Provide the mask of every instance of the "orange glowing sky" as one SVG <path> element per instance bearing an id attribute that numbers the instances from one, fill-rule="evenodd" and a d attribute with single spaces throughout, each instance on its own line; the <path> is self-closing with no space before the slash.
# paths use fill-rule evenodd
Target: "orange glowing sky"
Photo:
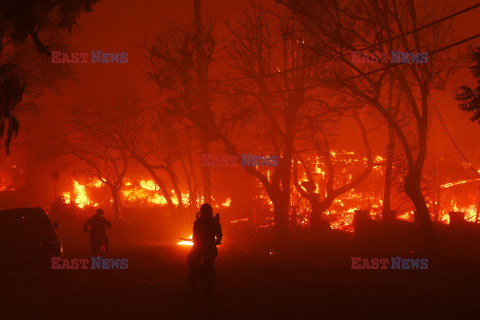
<path id="1" fill-rule="evenodd" d="M 82 16 L 79 20 L 79 27 L 71 34 L 72 51 L 87 52 L 95 49 L 110 52 L 129 52 L 129 60 L 128 64 L 81 64 L 74 67 L 77 80 L 64 83 L 61 93 L 47 93 L 44 102 L 47 108 L 36 120 L 35 125 L 52 122 L 52 118 L 65 116 L 48 111 L 51 108 L 57 109 L 67 104 L 83 99 L 88 96 L 101 97 L 115 89 L 129 85 L 145 76 L 147 69 L 142 55 L 137 45 L 142 43 L 145 38 L 151 38 L 161 27 L 166 19 L 173 20 L 182 20 L 193 16 L 193 0 L 138 0 L 133 2 L 125 0 L 101 0 L 94 8 L 93 12 Z M 452 80 L 447 91 L 433 93 L 445 120 L 460 147 L 474 163 L 480 166 L 480 151 L 478 143 L 474 143 L 480 138 L 480 125 L 468 122 L 468 115 L 458 110 L 451 91 L 456 91 L 461 84 L 473 85 L 473 80 L 466 71 L 461 71 Z M 236 26 L 234 19 L 240 18 L 249 5 L 247 0 L 226 1 L 222 0 L 203 0 L 203 14 L 210 13 L 218 23 L 218 39 L 226 36 L 225 19 L 230 20 Z M 430 134 L 430 147 L 440 153 L 459 160 L 459 156 L 438 124 L 438 120 L 433 118 Z M 458 40 L 476 33 L 480 14 L 480 8 L 461 15 L 453 20 Z M 361 145 L 359 137 L 357 141 L 351 134 L 339 136 L 339 141 L 345 148 L 355 149 L 357 145 Z M 157 93 L 155 85 L 137 84 L 138 90 L 143 98 Z M 57 134 L 59 129 L 54 127 L 41 132 L 35 133 L 35 137 L 47 137 Z M 459 10 L 476 3 L 474 0 L 459 0 L 453 2 Z M 375 147 L 380 153 L 385 144 L 385 141 L 378 140 Z M 467 45 L 461 45 L 460 50 L 466 50 L 470 44 L 480 46 L 480 41 L 476 40 Z M 22 132 L 17 141 L 31 140 Z M 444 4 L 444 0 L 430 1 L 436 5 Z M 274 1 L 264 1 L 265 6 L 272 6 Z M 277 11 L 282 11 L 283 7 L 278 7 Z"/>

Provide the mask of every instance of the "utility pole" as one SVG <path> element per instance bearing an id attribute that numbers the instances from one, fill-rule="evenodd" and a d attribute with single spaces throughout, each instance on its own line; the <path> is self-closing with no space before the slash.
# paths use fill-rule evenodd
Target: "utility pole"
<path id="1" fill-rule="evenodd" d="M 57 195 L 57 182 L 59 178 L 59 172 L 57 171 L 53 171 L 52 174 L 52 178 L 54 181 L 54 201 L 56 201 Z"/>
<path id="2" fill-rule="evenodd" d="M 207 74 L 208 72 L 206 59 L 202 41 L 203 41 L 201 14 L 201 5 L 200 0 L 194 0 L 195 33 L 195 39 L 194 46 L 196 58 L 196 68 L 198 83 L 198 97 L 200 106 L 202 111 L 200 116 L 205 117 L 202 122 L 202 126 L 207 126 L 207 128 L 200 128 L 200 145 L 202 154 L 209 154 L 210 139 L 207 132 L 209 124 L 208 120 L 210 109 L 210 105 L 208 95 L 208 89 Z M 210 170 L 210 166 L 201 166 L 201 172 L 203 200 L 205 202 L 211 203 L 211 191 Z"/>

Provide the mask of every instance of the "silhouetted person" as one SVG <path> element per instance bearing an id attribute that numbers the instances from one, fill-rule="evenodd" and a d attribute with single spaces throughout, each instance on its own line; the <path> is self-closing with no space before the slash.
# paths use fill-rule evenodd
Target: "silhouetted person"
<path id="1" fill-rule="evenodd" d="M 111 223 L 107 219 L 103 217 L 104 213 L 103 209 L 97 209 L 96 214 L 91 217 L 84 225 L 84 231 L 88 233 L 88 229 L 90 226 L 90 231 L 89 235 L 90 239 L 90 244 L 92 249 L 92 253 L 95 254 L 97 249 L 100 244 L 99 241 L 103 240 L 107 248 L 109 244 L 108 238 L 106 234 L 106 229 L 111 227 Z"/>
<path id="2" fill-rule="evenodd" d="M 189 279 L 191 283 L 191 289 L 194 290 L 197 281 L 201 281 L 208 293 L 210 291 L 214 280 L 214 260 L 218 254 L 217 245 L 221 244 L 222 236 L 223 236 L 219 219 L 219 216 L 213 217 L 212 208 L 209 203 L 204 203 L 201 207 L 193 227 L 193 246 L 187 258 L 189 265 Z"/>

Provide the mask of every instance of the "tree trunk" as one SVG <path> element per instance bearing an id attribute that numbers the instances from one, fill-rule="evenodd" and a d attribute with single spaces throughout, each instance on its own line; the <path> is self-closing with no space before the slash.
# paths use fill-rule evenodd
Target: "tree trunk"
<path id="1" fill-rule="evenodd" d="M 279 243 L 283 243 L 288 241 L 289 234 L 288 229 L 289 231 L 289 222 L 288 218 L 289 206 L 289 197 L 284 194 L 284 191 L 278 191 L 279 196 L 272 200 L 274 207 L 274 237 L 275 241 Z"/>
<path id="2" fill-rule="evenodd" d="M 173 170 L 168 165 L 168 172 L 177 200 L 178 204 L 177 209 L 177 218 L 183 219 L 184 218 L 185 208 L 183 203 L 182 194 L 180 188 L 178 184 L 178 179 Z"/>
<path id="3" fill-rule="evenodd" d="M 118 190 L 113 186 L 110 186 L 110 189 L 113 201 L 114 219 L 117 220 L 120 218 L 120 202 Z"/>
<path id="4" fill-rule="evenodd" d="M 211 191 L 211 180 L 210 167 L 208 166 L 201 166 L 201 173 L 203 201 L 205 203 L 209 203 L 213 205 L 211 202 L 212 202 Z M 204 135 L 206 134 L 202 134 L 200 138 L 200 139 L 201 154 L 209 154 L 209 143 L 208 138 Z"/>
<path id="5" fill-rule="evenodd" d="M 176 217 L 177 219 L 176 212 L 176 208 L 172 201 L 171 197 L 162 180 L 155 174 L 154 177 L 155 182 L 159 185 L 161 191 L 165 198 L 167 202 L 167 204 L 171 212 L 171 216 L 173 221 L 176 222 Z"/>
<path id="6" fill-rule="evenodd" d="M 279 188 L 278 193 L 281 196 L 274 202 L 275 240 L 278 242 L 285 242 L 289 240 L 289 215 L 290 207 L 291 185 L 291 173 L 293 154 L 294 137 L 292 123 L 288 123 L 286 134 L 284 157 L 280 162 L 278 169 L 278 173 L 281 184 L 281 188 Z"/>
<path id="7" fill-rule="evenodd" d="M 428 117 L 428 88 L 423 87 L 421 91 L 422 99 L 422 116 L 421 121 L 417 120 L 418 126 L 418 151 L 417 158 L 413 167 L 410 167 L 406 177 L 405 178 L 405 191 L 411 200 L 416 210 L 415 213 L 415 218 L 421 226 L 425 252 L 431 254 L 435 253 L 436 247 L 436 239 L 429 211 L 421 189 L 421 180 L 424 164 L 426 159 L 427 145 Z"/>
<path id="8" fill-rule="evenodd" d="M 387 155 L 385 169 L 385 173 L 384 194 L 383 201 L 382 220 L 386 221 L 387 215 L 391 214 L 391 188 L 392 176 L 393 162 L 395 147 L 395 133 L 392 127 L 388 125 L 388 134 Z M 389 89 L 388 106 L 389 110 L 396 119 L 397 113 L 401 99 L 401 91 L 399 92 L 395 110 L 393 108 L 392 103 L 394 91 L 393 90 L 394 81 L 390 78 L 389 85 Z"/>
<path id="9" fill-rule="evenodd" d="M 176 222 L 176 208 L 173 203 L 169 193 L 165 186 L 165 185 L 162 180 L 156 173 L 155 171 L 143 158 L 135 156 L 135 158 L 150 174 L 156 183 L 159 187 L 167 202 L 167 204 L 171 213 L 172 220 Z"/>
<path id="10" fill-rule="evenodd" d="M 172 201 L 171 197 L 162 180 L 160 179 L 152 168 L 144 165 L 145 168 L 147 169 L 154 179 L 156 183 L 159 187 L 167 202 L 167 205 L 171 213 L 172 220 L 175 222 L 176 220 L 176 208 Z"/>
<path id="11" fill-rule="evenodd" d="M 388 138 L 387 153 L 385 173 L 384 194 L 383 198 L 383 202 L 382 219 L 385 221 L 386 215 L 390 214 L 391 210 L 391 187 L 392 179 L 393 161 L 395 149 L 395 134 L 392 128 L 389 125 L 388 130 Z"/>
<path id="12" fill-rule="evenodd" d="M 189 145 L 188 157 L 191 170 L 191 172 L 188 170 L 184 160 L 181 158 L 179 159 L 182 165 L 182 167 L 184 171 L 185 177 L 187 184 L 189 197 L 189 201 L 187 205 L 187 207 L 194 207 L 196 204 L 196 192 L 194 188 L 194 185 L 196 182 L 194 178 L 194 174 L 191 157 L 191 148 Z"/>
<path id="13" fill-rule="evenodd" d="M 311 207 L 310 226 L 310 230 L 316 232 L 321 231 L 327 224 L 323 223 L 322 218 L 324 212 L 330 207 L 333 202 L 333 199 L 326 199 L 322 201 L 314 200 L 310 200 Z"/>
<path id="14" fill-rule="evenodd" d="M 435 235 L 433 228 L 433 224 L 430 218 L 429 211 L 427 206 L 423 195 L 421 191 L 420 184 L 421 174 L 409 172 L 405 179 L 405 191 L 408 196 L 411 200 L 415 208 L 415 219 L 420 225 L 426 253 L 434 253 L 435 249 L 436 240 Z"/>

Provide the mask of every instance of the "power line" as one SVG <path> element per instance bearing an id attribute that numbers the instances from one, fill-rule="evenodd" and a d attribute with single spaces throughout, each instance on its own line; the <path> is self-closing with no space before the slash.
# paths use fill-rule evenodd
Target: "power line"
<path id="1" fill-rule="evenodd" d="M 240 95 L 249 96 L 253 95 L 274 94 L 286 93 L 301 90 L 311 89 L 323 86 L 327 83 L 331 83 L 333 81 L 346 81 L 351 80 L 362 77 L 382 71 L 402 65 L 402 63 L 397 63 L 388 65 L 382 68 L 376 69 L 349 77 L 341 79 L 329 79 L 317 84 L 306 86 L 300 88 L 288 89 L 266 92 L 251 92 L 247 93 L 237 92 L 221 92 L 217 91 L 216 93 L 227 95 Z M 437 53 L 451 48 L 480 37 L 480 33 L 475 35 L 454 43 L 438 49 L 428 53 L 429 56 Z"/>
<path id="2" fill-rule="evenodd" d="M 466 8 L 443 18 L 427 24 L 415 29 L 395 37 L 364 48 L 361 50 L 366 50 L 373 48 L 377 46 L 400 38 L 406 36 L 447 20 L 464 13 L 480 7 L 480 3 Z M 277 75 L 311 67 L 320 64 L 344 57 L 348 56 L 352 53 L 347 53 L 333 58 L 320 61 L 310 64 L 293 68 L 286 70 L 265 75 L 261 75 L 254 77 L 244 77 L 224 79 L 211 80 L 218 83 L 222 82 L 251 79 L 256 78 L 277 76 Z M 122 86 L 105 93 L 101 95 L 103 98 L 109 95 L 129 87 L 131 86 Z M 149 80 L 147 76 L 142 76 L 134 81 L 134 84 L 138 84 L 147 82 Z M 219 43 L 224 41 L 231 36 L 231 33 L 216 42 Z M 270 10 L 274 7 L 279 5 L 275 4 L 265 10 L 266 12 L 271 13 Z M 232 31 L 237 31 L 245 27 L 245 25 L 241 25 Z M 67 105 L 67 106 L 71 106 L 82 101 L 83 100 L 79 100 L 75 102 Z M 51 110 L 62 109 L 65 107 L 57 107 L 59 108 L 48 109 Z M 280 13 L 281 14 L 287 10 L 285 10 Z M 23 129 L 26 130 L 30 130 L 34 128 L 29 129 Z"/>
<path id="3" fill-rule="evenodd" d="M 151 99 L 163 95 L 160 93 L 146 98 L 123 105 L 117 106 L 111 109 L 101 111 L 75 118 L 61 121 L 48 124 L 41 126 L 22 129 L 24 131 L 36 130 L 46 128 L 63 124 L 75 121 L 76 120 L 86 118 L 97 115 L 117 110 L 121 107 L 124 107 L 138 103 L 140 103 Z"/>
<path id="4" fill-rule="evenodd" d="M 24 145 L 27 144 L 41 142 L 63 137 L 84 131 L 93 127 L 94 126 L 87 126 L 87 127 L 73 131 L 58 135 L 40 139 L 34 140 L 15 143 L 9 144 L 12 146 Z M 162 101 L 154 104 L 150 106 L 143 108 L 140 109 L 135 112 L 140 113 L 142 112 L 160 105 L 166 102 L 169 99 L 166 99 Z"/>
<path id="5" fill-rule="evenodd" d="M 243 28 L 247 25 L 243 24 L 234 29 L 224 37 L 217 41 L 217 45 L 232 36 L 233 32 L 237 31 Z M 265 12 L 271 13 L 270 10 L 276 6 L 278 6 L 278 4 L 275 4 L 269 7 L 270 8 L 265 9 Z M 217 50 L 223 50 L 228 44 L 219 49 Z M 280 13 L 281 14 L 288 10 L 287 8 Z M 267 22 L 272 20 L 273 18 L 273 17 L 269 20 L 267 20 Z"/>
<path id="6" fill-rule="evenodd" d="M 105 93 L 99 94 L 100 98 L 100 99 L 104 99 L 106 97 L 114 93 L 131 87 L 131 85 L 126 86 L 118 87 L 112 90 Z M 148 83 L 149 79 L 147 76 L 142 76 L 137 79 L 133 81 L 133 85 L 137 84 L 141 84 Z M 83 98 L 71 103 L 65 105 L 68 106 L 72 106 L 79 103 L 84 102 L 82 101 L 87 101 L 87 98 Z M 50 108 L 49 107 L 48 111 L 56 110 L 65 108 L 65 106 L 58 106 L 60 107 Z M 97 97 L 93 97 L 97 99 L 99 98 Z"/>
<path id="7" fill-rule="evenodd" d="M 429 94 L 429 98 L 432 103 L 433 108 L 445 132 L 454 146 L 458 152 L 468 165 L 471 170 L 478 176 L 480 177 L 480 172 L 476 169 L 473 166 L 471 162 L 467 158 L 463 152 L 462 152 L 452 136 L 441 115 L 431 94 Z"/>
<path id="8" fill-rule="evenodd" d="M 79 118 L 71 119 L 52 123 L 41 126 L 28 128 L 23 129 L 23 131 L 27 131 L 41 129 L 59 125 L 67 123 L 72 122 Z M 122 86 L 124 87 L 119 87 L 108 92 L 103 94 L 102 97 L 103 98 L 118 91 L 131 87 L 129 86 Z M 116 106 L 115 108 L 83 116 L 80 118 L 88 118 L 88 117 L 108 112 L 118 109 Z M 147 76 L 143 76 L 134 81 L 134 84 L 139 84 L 149 80 Z M 125 106 L 144 101 L 160 96 L 162 94 L 156 94 L 156 95 L 125 105 Z M 73 106 L 78 103 L 87 99 L 82 99 L 84 100 L 79 100 L 73 103 L 67 104 L 67 106 Z M 239 27 L 233 30 L 234 31 L 240 30 L 246 26 L 241 24 Z M 228 38 L 232 34 L 228 34 L 228 35 L 218 41 L 221 42 Z M 278 5 L 274 4 L 266 10 L 267 12 L 274 7 Z M 65 107 L 59 107 L 57 108 L 50 108 L 49 110 L 63 109 Z M 11 144 L 14 145 L 16 144 Z"/>
<path id="9" fill-rule="evenodd" d="M 428 55 L 431 55 L 464 43 L 472 40 L 476 38 L 480 37 L 480 33 L 478 34 L 449 45 L 439 49 L 433 51 Z M 343 81 L 350 80 L 381 71 L 391 68 L 399 66 L 401 64 L 393 64 L 382 68 L 373 70 L 369 72 L 349 77 L 340 80 L 338 81 Z M 16 143 L 11 144 L 12 146 L 43 141 L 52 139 L 72 134 L 79 132 L 75 131 L 69 133 L 43 139 L 31 141 Z M 280 90 L 275 92 L 269 92 L 269 94 L 284 93 L 294 91 L 299 89 L 288 89 L 284 90 Z M 461 153 L 467 163 L 471 166 L 471 164 L 466 158 L 454 142 L 450 134 L 449 136 L 459 152 Z M 143 111 L 158 105 L 167 101 L 167 99 L 159 103 L 154 105 L 143 109 L 140 109 L 139 112 Z M 318 87 L 324 84 L 317 84 L 315 85 L 307 86 L 300 89 L 306 89 Z M 221 94 L 242 95 L 243 94 L 241 93 L 227 93 L 218 92 Z M 262 94 L 264 93 L 249 93 L 244 95 L 255 95 Z M 98 114 L 107 112 L 111 112 L 111 110 L 107 110 L 97 113 Z M 476 174 L 480 176 L 480 172 L 479 174 L 472 166 L 472 169 Z M 444 128 L 448 131 L 445 126 Z M 79 131 L 85 130 L 83 129 Z"/>
<path id="10" fill-rule="evenodd" d="M 312 67 L 321 64 L 342 58 L 350 56 L 351 52 L 331 58 L 322 60 L 312 63 L 280 71 L 262 75 L 253 76 L 249 76 L 234 78 L 221 79 L 215 80 L 210 81 L 218 83 L 242 80 L 253 79 L 268 77 L 274 77 L 283 74 Z M 412 30 L 394 37 L 366 47 L 365 47 L 360 50 L 366 50 L 370 49 L 375 48 L 380 45 L 390 42 L 409 35 L 427 28 L 439 23 L 443 22 L 454 17 L 480 7 L 480 2 L 479 4 L 473 5 L 455 13 Z"/>
<path id="11" fill-rule="evenodd" d="M 480 7 L 480 3 L 472 6 L 436 21 L 435 21 L 411 31 L 368 47 L 364 48 L 364 50 L 403 37 L 441 22 L 474 9 Z M 401 64 L 392 64 L 379 69 L 377 69 L 364 73 L 338 80 L 339 81 L 344 81 L 351 80 L 395 67 L 399 66 Z M 478 38 L 480 34 L 476 35 L 449 45 L 433 51 L 428 54 L 431 55 L 472 40 Z M 279 75 L 277 74 L 285 73 L 323 63 L 328 61 L 332 61 L 334 59 L 327 59 L 329 60 L 319 61 L 313 64 L 294 68 L 269 75 L 263 75 L 260 77 Z M 317 84 L 295 89 L 288 89 L 265 93 L 268 94 L 285 93 L 297 90 L 309 89 L 318 87 L 324 84 Z M 38 127 L 23 129 L 26 130 L 31 130 L 44 128 L 58 125 L 74 121 L 75 119 L 60 121 L 62 122 L 53 123 Z M 244 93 L 221 92 L 216 93 L 227 95 L 254 95 L 265 94 L 260 92 Z M 230 79 L 216 80 L 218 82 L 255 78 L 253 77 L 247 77 L 243 78 L 234 78 Z M 117 109 L 118 107 L 111 110 L 107 110 L 85 116 L 86 117 L 103 113 L 110 112 Z M 103 95 L 105 96 L 125 88 L 127 87 L 121 87 L 111 91 Z M 158 94 L 133 103 L 141 102 L 156 97 L 161 96 Z M 143 76 L 135 81 L 143 82 L 148 79 L 140 80 L 146 76 Z M 19 145 L 31 142 L 20 142 L 22 143 L 14 143 L 10 145 Z M 244 27 L 243 25 L 234 30 L 238 30 Z M 338 57 L 344 57 L 349 55 L 349 53 Z M 48 139 L 59 137 L 65 135 L 59 135 Z M 41 141 L 46 139 L 44 139 L 32 141 L 33 142 Z M 265 11 L 267 11 L 275 6 L 275 4 Z M 229 36 L 228 35 L 221 40 L 223 40 Z M 72 132 L 67 134 L 71 134 L 76 132 Z M 480 174 L 474 170 L 476 174 Z"/>
<path id="12" fill-rule="evenodd" d="M 73 121 L 73 120 L 68 120 L 50 124 L 44 126 L 22 129 L 25 131 L 45 128 L 59 124 L 67 123 Z M 124 86 L 116 88 L 108 92 L 102 94 L 101 97 L 103 98 L 114 93 L 131 87 L 130 86 Z M 135 80 L 134 81 L 133 85 L 148 82 L 149 78 L 146 76 L 142 76 Z M 217 44 L 223 42 L 233 34 L 229 33 L 221 39 L 217 41 Z M 66 105 L 67 106 L 73 106 L 76 104 L 86 100 L 86 98 Z M 271 9 L 279 4 L 274 4 L 265 10 L 266 12 L 270 12 Z M 232 31 L 234 32 L 239 30 L 245 27 L 245 25 L 241 25 Z M 64 109 L 66 107 L 62 106 L 64 107 L 50 108 L 49 111 L 54 110 L 60 109 Z M 157 95 L 147 98 L 148 99 L 158 96 Z M 285 9 L 282 13 L 286 11 Z"/>

